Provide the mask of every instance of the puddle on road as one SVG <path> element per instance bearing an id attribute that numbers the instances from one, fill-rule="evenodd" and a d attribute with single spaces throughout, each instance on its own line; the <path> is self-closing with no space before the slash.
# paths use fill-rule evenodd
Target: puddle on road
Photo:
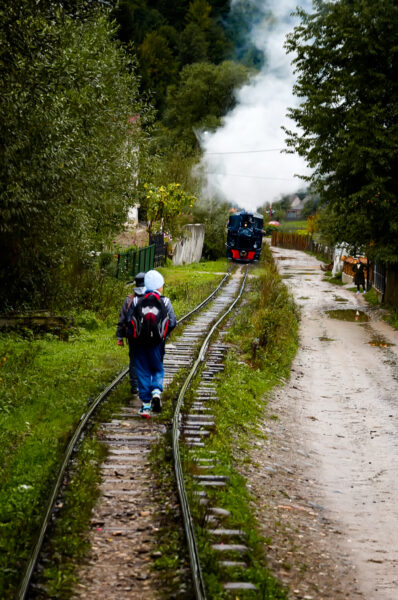
<path id="1" fill-rule="evenodd" d="M 396 345 L 393 343 L 388 342 L 385 340 L 381 338 L 374 338 L 368 342 L 368 344 L 375 347 L 386 348 L 391 347 Z"/>
<path id="2" fill-rule="evenodd" d="M 340 302 L 344 303 L 348 302 L 348 300 L 342 297 L 336 296 L 333 297 L 333 298 L 336 302 Z"/>
<path id="3" fill-rule="evenodd" d="M 280 276 L 283 278 L 281 279 L 289 279 L 294 277 L 296 275 L 291 274 L 288 274 Z"/>
<path id="4" fill-rule="evenodd" d="M 325 336 L 323 336 L 319 337 L 320 342 L 321 341 L 329 342 L 336 341 L 332 338 L 329 338 Z"/>
<path id="5" fill-rule="evenodd" d="M 369 321 L 368 315 L 361 311 L 353 309 L 340 309 L 336 310 L 330 310 L 325 312 L 330 318 L 335 319 L 351 322 L 361 322 L 361 323 Z"/>
<path id="6" fill-rule="evenodd" d="M 302 296 L 297 299 L 301 300 L 308 300 L 311 298 L 309 297 Z"/>
<path id="7" fill-rule="evenodd" d="M 289 260 L 287 259 L 294 260 L 291 257 L 279 256 L 278 255 L 277 260 Z"/>

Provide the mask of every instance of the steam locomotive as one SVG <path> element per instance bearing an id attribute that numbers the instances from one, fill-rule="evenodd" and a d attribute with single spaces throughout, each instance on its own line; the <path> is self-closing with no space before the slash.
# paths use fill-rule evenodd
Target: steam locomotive
<path id="1" fill-rule="evenodd" d="M 231 260 L 246 262 L 258 261 L 260 257 L 262 247 L 263 225 L 263 215 L 256 213 L 250 213 L 242 211 L 233 214 L 229 217 L 227 225 L 227 258 Z"/>

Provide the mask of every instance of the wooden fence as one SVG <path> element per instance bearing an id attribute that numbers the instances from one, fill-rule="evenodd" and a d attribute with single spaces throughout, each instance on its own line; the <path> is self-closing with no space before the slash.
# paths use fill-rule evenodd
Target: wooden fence
<path id="1" fill-rule="evenodd" d="M 326 262 L 332 262 L 333 258 L 333 249 L 316 242 L 313 239 L 310 235 L 305 235 L 280 231 L 273 231 L 272 236 L 272 240 L 271 242 L 273 246 L 278 246 L 286 248 L 312 252 L 313 253 L 322 256 Z"/>

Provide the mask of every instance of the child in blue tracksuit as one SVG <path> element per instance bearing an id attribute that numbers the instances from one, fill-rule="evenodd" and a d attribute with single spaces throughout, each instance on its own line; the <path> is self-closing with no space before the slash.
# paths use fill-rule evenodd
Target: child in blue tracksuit
<path id="1" fill-rule="evenodd" d="M 142 405 L 139 412 L 144 418 L 150 418 L 152 412 L 161 412 L 161 394 L 163 390 L 163 380 L 164 374 L 163 359 L 165 351 L 165 345 L 164 341 L 153 347 L 149 347 L 140 343 L 139 338 L 134 340 L 133 351 L 134 363 L 138 385 L 139 395 Z M 162 294 L 164 283 L 164 278 L 157 270 L 150 270 L 145 274 L 144 283 L 147 292 L 153 291 Z M 168 314 L 169 322 L 167 333 L 170 333 L 175 327 L 177 323 L 175 314 L 169 298 L 161 296 L 161 301 L 163 302 Z M 133 302 L 138 303 L 136 297 Z"/>

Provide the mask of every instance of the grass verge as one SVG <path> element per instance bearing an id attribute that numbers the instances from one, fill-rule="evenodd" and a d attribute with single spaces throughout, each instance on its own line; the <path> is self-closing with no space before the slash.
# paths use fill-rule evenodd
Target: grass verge
<path id="1" fill-rule="evenodd" d="M 225 370 L 217 379 L 217 400 L 211 408 L 216 417 L 217 427 L 198 454 L 204 457 L 210 456 L 209 451 L 217 451 L 217 466 L 213 474 L 228 476 L 229 482 L 225 489 L 209 492 L 210 505 L 226 508 L 231 513 L 221 524 L 228 529 L 239 529 L 243 532 L 249 551 L 245 558 L 248 568 L 242 573 L 236 568 L 231 572 L 219 565 L 208 531 L 204 526 L 207 514 L 206 507 L 195 502 L 195 496 L 191 493 L 193 511 L 208 597 L 219 599 L 231 597 L 222 586 L 221 581 L 239 579 L 240 575 L 257 586 L 259 591 L 239 592 L 239 598 L 261 598 L 269 600 L 280 600 L 288 598 L 282 586 L 269 572 L 266 565 L 265 540 L 260 536 L 252 508 L 253 499 L 239 470 L 239 465 L 250 460 L 249 450 L 259 432 L 258 426 L 266 414 L 266 396 L 281 379 L 288 376 L 291 361 L 297 349 L 298 337 L 298 316 L 296 308 L 274 265 L 269 248 L 263 250 L 262 271 L 259 277 L 250 279 L 250 288 L 238 312 L 233 317 L 227 340 L 232 344 L 225 363 Z M 165 583 L 172 580 L 178 581 L 178 574 L 185 551 L 180 540 L 176 540 L 174 527 L 165 523 L 158 542 L 163 556 L 174 557 L 174 562 L 159 560 L 156 565 Z M 170 482 L 174 477 L 170 457 L 162 445 L 162 454 L 157 453 L 158 461 L 159 483 L 163 487 L 165 498 L 170 494 Z M 163 597 L 185 598 L 184 591 L 178 591 L 176 582 L 175 589 L 165 588 Z M 186 470 L 194 473 L 198 466 L 184 454 Z M 193 481 L 188 475 L 187 484 L 189 492 L 196 491 Z"/>
<path id="2" fill-rule="evenodd" d="M 128 362 L 127 351 L 115 345 L 115 329 L 118 314 L 102 323 L 95 314 L 87 312 L 76 316 L 77 327 L 67 341 L 60 341 L 58 337 L 48 333 L 36 339 L 31 332 L 0 334 L 0 592 L 0 597 L 5 599 L 14 598 L 26 563 L 30 555 L 50 490 L 54 482 L 65 447 L 88 405 Z M 177 315 L 181 315 L 206 297 L 223 276 L 215 274 L 227 269 L 225 260 L 210 265 L 206 272 L 206 263 L 197 271 L 190 266 L 164 270 L 167 284 L 165 295 L 182 294 L 174 304 Z M 96 497 L 81 491 L 78 484 L 68 502 L 75 507 L 72 511 L 76 520 L 80 519 L 80 509 L 90 512 Z M 62 574 L 49 576 L 65 598 L 74 567 L 65 566 Z M 72 560 L 78 561 L 81 551 L 74 536 L 60 533 L 66 539 L 61 551 Z M 89 450 L 94 452 L 92 470 L 82 472 L 79 480 L 95 481 L 97 448 L 82 446 L 84 458 Z M 121 305 L 126 292 L 117 286 Z M 75 500 L 80 494 L 82 502 Z"/>
<path id="3" fill-rule="evenodd" d="M 176 267 L 170 267 L 158 268 L 165 278 L 164 295 L 169 297 L 173 305 L 176 314 L 181 316 L 187 312 L 199 303 L 211 293 L 216 285 L 220 282 L 229 265 L 227 259 L 218 259 L 220 260 L 197 263 Z"/>

